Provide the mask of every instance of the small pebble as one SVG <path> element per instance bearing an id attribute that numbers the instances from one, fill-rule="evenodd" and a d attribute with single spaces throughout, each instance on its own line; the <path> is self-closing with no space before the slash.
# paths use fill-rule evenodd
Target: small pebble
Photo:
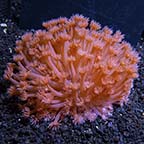
<path id="1" fill-rule="evenodd" d="M 21 120 L 19 117 L 18 121 L 20 122 Z"/>
<path id="2" fill-rule="evenodd" d="M 7 32 L 7 29 L 5 28 L 4 27 L 3 31 L 6 35 Z"/>
<path id="3" fill-rule="evenodd" d="M 3 27 L 7 27 L 7 24 L 5 23 L 1 23 L 0 26 Z"/>
<path id="4" fill-rule="evenodd" d="M 12 49 L 10 47 L 9 49 L 10 53 L 12 53 Z"/>
<path id="5" fill-rule="evenodd" d="M 98 128 L 100 127 L 96 126 L 97 129 L 100 129 Z"/>
<path id="6" fill-rule="evenodd" d="M 121 112 L 119 115 L 122 116 Z"/>

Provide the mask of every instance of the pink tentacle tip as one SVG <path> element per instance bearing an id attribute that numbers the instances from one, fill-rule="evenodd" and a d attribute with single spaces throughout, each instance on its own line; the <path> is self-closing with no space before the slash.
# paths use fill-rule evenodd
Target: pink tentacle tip
<path id="1" fill-rule="evenodd" d="M 61 124 L 57 121 L 54 121 L 50 123 L 48 127 L 48 128 L 53 130 L 57 130 L 60 125 Z"/>

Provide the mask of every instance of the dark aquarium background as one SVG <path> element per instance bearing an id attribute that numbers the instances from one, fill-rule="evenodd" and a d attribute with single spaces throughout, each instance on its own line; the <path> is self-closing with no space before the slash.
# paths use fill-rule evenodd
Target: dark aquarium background
<path id="1" fill-rule="evenodd" d="M 125 34 L 126 40 L 128 41 L 134 46 L 140 38 L 141 33 L 144 28 L 144 1 L 142 0 L 39 0 L 41 1 L 33 0 L 24 0 L 22 4 L 22 9 L 20 17 L 20 24 L 21 28 L 28 29 L 32 29 L 32 28 L 36 29 L 41 28 L 41 24 L 43 21 L 52 20 L 50 19 L 61 17 L 59 16 L 69 17 L 74 14 L 81 14 L 100 23 L 103 26 L 107 25 L 108 26 L 114 30 L 114 31 L 120 29 L 123 34 Z"/>

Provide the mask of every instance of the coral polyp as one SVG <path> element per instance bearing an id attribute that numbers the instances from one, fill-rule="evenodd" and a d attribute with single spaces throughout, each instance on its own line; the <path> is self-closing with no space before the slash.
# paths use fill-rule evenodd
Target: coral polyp
<path id="1" fill-rule="evenodd" d="M 7 69 L 5 71 L 4 77 L 11 82 L 11 85 L 7 92 L 12 96 L 16 96 L 23 101 L 22 108 L 25 116 L 28 117 L 33 116 L 38 119 L 45 118 L 53 121 L 50 125 L 51 127 L 59 125 L 59 121 L 67 115 L 70 115 L 73 119 L 73 123 L 82 123 L 87 120 L 94 121 L 98 115 L 105 119 L 112 114 L 113 109 L 112 105 L 116 103 L 121 105 L 128 100 L 128 96 L 132 87 L 134 78 L 138 77 L 137 70 L 138 70 L 137 65 L 139 58 L 137 52 L 133 50 L 130 44 L 123 40 L 124 38 L 120 31 L 113 32 L 110 28 L 107 27 L 101 28 L 100 24 L 86 18 L 81 15 L 74 15 L 69 19 L 60 17 L 60 18 L 48 21 L 43 23 L 45 29 L 27 33 L 23 35 L 21 39 L 16 42 L 16 47 L 15 49 L 16 53 L 13 57 L 13 63 L 8 63 Z"/>

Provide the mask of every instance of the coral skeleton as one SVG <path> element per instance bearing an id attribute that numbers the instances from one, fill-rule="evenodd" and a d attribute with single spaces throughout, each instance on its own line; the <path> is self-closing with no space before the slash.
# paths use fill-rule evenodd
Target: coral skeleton
<path id="1" fill-rule="evenodd" d="M 106 120 L 112 114 L 113 108 L 113 104 L 118 104 L 122 105 L 128 101 L 128 96 L 133 85 L 133 81 L 138 75 L 138 69 L 137 64 L 139 60 L 139 57 L 137 53 L 128 42 L 124 41 L 124 35 L 119 31 L 114 32 L 106 26 L 101 28 L 100 24 L 94 21 L 90 21 L 81 15 L 73 15 L 70 19 L 61 17 L 57 19 L 51 20 L 43 23 L 44 30 L 38 30 L 34 32 L 29 32 L 23 35 L 21 39 L 16 42 L 15 54 L 13 57 L 13 62 L 8 64 L 4 76 L 5 79 L 10 81 L 11 85 L 8 91 L 9 95 L 18 97 L 22 102 L 21 107 L 25 117 L 34 117 L 38 120 L 45 118 L 51 121 L 49 127 L 54 127 L 58 126 L 60 121 L 67 115 L 71 116 L 75 124 L 85 122 L 86 120 L 93 121 L 99 116 Z"/>

